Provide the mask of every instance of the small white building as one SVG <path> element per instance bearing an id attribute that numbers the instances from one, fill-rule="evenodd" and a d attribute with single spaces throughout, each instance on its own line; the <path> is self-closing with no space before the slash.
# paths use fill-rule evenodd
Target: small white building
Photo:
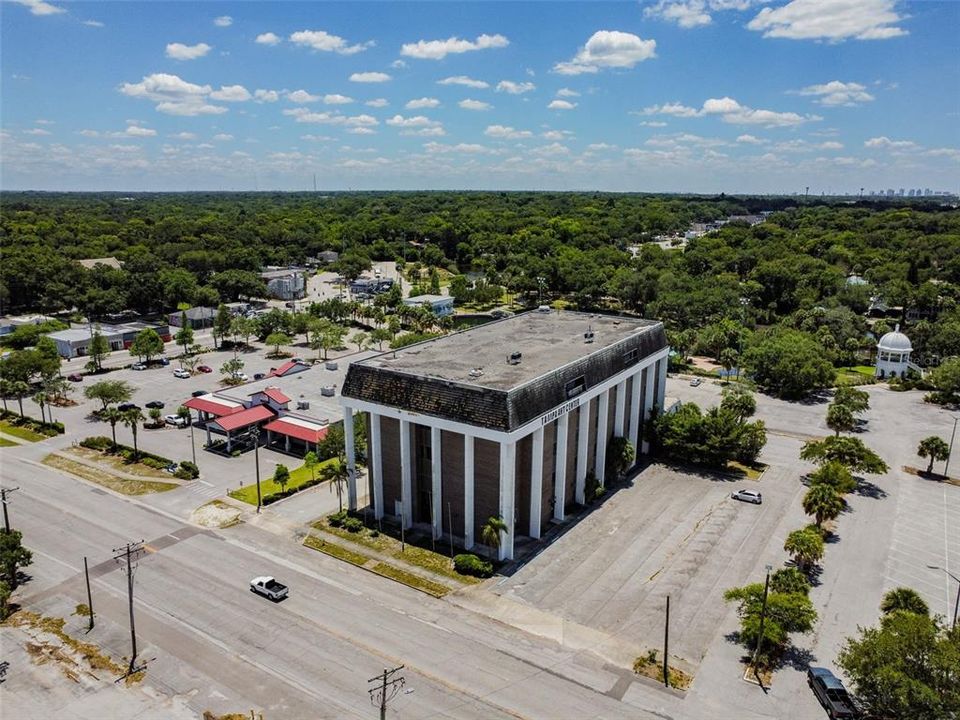
<path id="1" fill-rule="evenodd" d="M 408 298 L 403 301 L 405 305 L 416 307 L 427 307 L 438 317 L 450 316 L 454 313 L 454 297 L 438 295 L 421 295 Z"/>
<path id="2" fill-rule="evenodd" d="M 269 268 L 261 273 L 261 277 L 267 286 L 268 293 L 272 296 L 282 300 L 294 300 L 304 298 L 306 289 L 306 282 L 304 273 L 301 269 L 287 268 Z"/>
<path id="3" fill-rule="evenodd" d="M 879 341 L 877 346 L 876 377 L 882 379 L 892 377 L 904 377 L 910 365 L 910 355 L 912 351 L 912 346 L 908 337 L 899 331 L 899 324 L 894 331 L 884 334 Z"/>

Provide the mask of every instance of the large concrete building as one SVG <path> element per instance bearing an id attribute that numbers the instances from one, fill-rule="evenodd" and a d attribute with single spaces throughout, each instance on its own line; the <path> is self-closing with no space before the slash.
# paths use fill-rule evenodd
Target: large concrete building
<path id="1" fill-rule="evenodd" d="M 354 413 L 363 412 L 367 426 L 370 495 L 376 517 L 393 516 L 406 526 L 428 526 L 436 539 L 451 532 L 469 550 L 479 539 L 480 529 L 490 516 L 501 516 L 507 526 L 499 548 L 500 559 L 513 559 L 516 537 L 539 538 L 550 520 L 560 521 L 583 500 L 590 473 L 603 485 L 607 444 L 613 436 L 628 438 L 639 454 L 648 451 L 641 431 L 653 408 L 663 406 L 668 349 L 663 326 L 660 322 L 561 311 L 535 312 L 515 316 L 352 363 L 342 389 L 346 454 L 350 464 L 349 503 L 354 510 L 358 501 L 354 463 Z"/>

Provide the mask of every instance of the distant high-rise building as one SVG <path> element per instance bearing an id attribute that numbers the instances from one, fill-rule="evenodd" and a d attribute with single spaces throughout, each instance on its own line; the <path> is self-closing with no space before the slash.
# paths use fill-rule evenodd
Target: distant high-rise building
<path id="1" fill-rule="evenodd" d="M 894 189 L 890 188 L 889 187 L 886 191 L 886 196 L 889 197 L 894 197 L 895 193 Z"/>
<path id="2" fill-rule="evenodd" d="M 914 197 L 915 195 L 915 190 L 912 188 L 908 190 L 907 196 L 910 197 Z"/>

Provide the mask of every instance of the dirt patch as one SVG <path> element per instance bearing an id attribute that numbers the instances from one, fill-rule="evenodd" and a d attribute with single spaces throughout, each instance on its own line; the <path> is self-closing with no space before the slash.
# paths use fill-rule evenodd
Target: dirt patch
<path id="1" fill-rule="evenodd" d="M 214 500 L 194 510 L 191 516 L 191 521 L 203 527 L 223 529 L 241 523 L 240 517 L 241 511 L 219 500 Z"/>
<path id="2" fill-rule="evenodd" d="M 948 476 L 938 473 L 929 473 L 925 470 L 909 466 L 902 466 L 902 470 L 906 473 L 923 479 L 938 482 L 943 482 L 960 487 L 960 478 Z"/>
<path id="3" fill-rule="evenodd" d="M 141 480 L 122 478 L 112 474 L 104 470 L 100 470 L 55 454 L 51 454 L 42 461 L 45 465 L 76 476 L 123 494 L 132 495 L 139 495 L 172 490 L 180 486 L 173 483 L 148 480 Z"/>
<path id="4" fill-rule="evenodd" d="M 170 475 L 162 470 L 158 470 L 139 463 L 127 463 L 122 458 L 108 455 L 92 449 L 80 447 L 73 447 L 64 450 L 64 452 L 104 466 L 114 472 L 148 478 L 169 479 Z"/>

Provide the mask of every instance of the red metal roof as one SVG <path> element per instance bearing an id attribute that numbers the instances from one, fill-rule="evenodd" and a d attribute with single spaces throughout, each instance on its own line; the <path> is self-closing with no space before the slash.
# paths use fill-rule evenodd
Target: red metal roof
<path id="1" fill-rule="evenodd" d="M 274 412 L 267 407 L 262 405 L 258 405 L 253 407 L 231 415 L 219 418 L 213 423 L 226 432 L 230 432 L 270 418 L 274 417 Z"/>
<path id="2" fill-rule="evenodd" d="M 289 403 L 291 399 L 284 394 L 278 387 L 269 387 L 251 394 L 249 395 L 251 396 L 259 394 L 263 394 L 278 404 L 284 404 Z"/>
<path id="3" fill-rule="evenodd" d="M 274 376 L 281 377 L 292 372 L 300 372 L 309 369 L 309 366 L 304 364 L 292 361 L 288 361 L 277 368 L 271 373 Z"/>
<path id="4" fill-rule="evenodd" d="M 214 399 L 212 400 L 202 396 L 191 398 L 182 404 L 189 409 L 210 413 L 216 417 L 221 417 L 241 412 L 245 409 L 242 405 L 230 406 L 222 404 Z"/>
<path id="5" fill-rule="evenodd" d="M 328 429 L 327 427 L 312 429 L 299 424 L 288 422 L 281 418 L 270 422 L 263 429 L 285 435 L 308 442 L 317 443 L 326 436 Z"/>

